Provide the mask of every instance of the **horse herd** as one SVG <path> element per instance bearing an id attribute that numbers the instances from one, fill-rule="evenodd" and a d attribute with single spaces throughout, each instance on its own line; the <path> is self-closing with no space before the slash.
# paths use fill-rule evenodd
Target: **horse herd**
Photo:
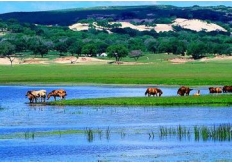
<path id="1" fill-rule="evenodd" d="M 56 101 L 56 97 L 60 97 L 60 99 L 64 99 L 67 95 L 66 91 L 62 89 L 58 89 L 60 90 L 54 90 L 47 94 L 47 91 L 45 90 L 37 90 L 27 91 L 26 96 L 29 99 L 30 103 L 36 102 L 35 103 L 39 102 L 38 101 L 39 98 L 40 100 L 40 102 L 45 102 L 46 96 L 48 101 L 50 97 L 53 96 L 55 101 Z"/>
<path id="2" fill-rule="evenodd" d="M 37 90 L 27 91 L 26 96 L 29 100 L 30 103 L 37 103 L 39 98 L 40 100 L 40 102 L 45 102 L 46 96 L 48 101 L 50 97 L 53 96 L 55 101 L 56 101 L 56 97 L 60 97 L 60 99 L 64 99 L 67 95 L 66 91 L 62 89 L 57 89 L 59 90 L 54 90 L 47 94 L 47 91 L 45 90 Z M 232 86 L 224 86 L 223 88 L 219 87 L 209 87 L 209 93 L 222 93 L 232 92 Z M 163 93 L 161 89 L 157 88 L 150 88 L 152 87 L 146 89 L 145 96 L 147 95 L 149 98 L 152 94 L 154 96 L 158 96 L 160 97 Z M 185 86 L 183 86 L 179 88 L 177 92 L 177 95 L 184 96 L 188 96 L 193 89 L 190 88 Z M 200 96 L 200 90 L 197 91 L 197 92 L 192 95 L 196 96 Z"/>
<path id="3" fill-rule="evenodd" d="M 227 93 L 232 92 L 232 86 L 224 86 L 223 88 L 219 87 L 209 87 L 209 93 Z M 147 88 L 146 92 L 145 93 L 145 97 L 147 94 L 149 98 L 152 94 L 154 96 L 158 96 L 160 97 L 163 93 L 161 89 L 157 88 Z M 193 89 L 190 88 L 185 86 L 183 86 L 179 88 L 177 92 L 177 95 L 184 96 L 184 95 L 188 96 Z M 197 92 L 192 95 L 196 96 L 200 96 L 200 90 L 197 91 Z"/>

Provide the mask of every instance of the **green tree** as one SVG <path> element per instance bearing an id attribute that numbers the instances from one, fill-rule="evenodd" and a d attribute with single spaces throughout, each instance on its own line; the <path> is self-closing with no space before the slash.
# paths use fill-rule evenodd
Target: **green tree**
<path id="1" fill-rule="evenodd" d="M 53 45 L 54 44 L 50 41 L 47 41 L 43 39 L 40 37 L 33 37 L 30 39 L 30 43 L 29 48 L 33 53 L 35 55 L 41 55 L 42 59 L 46 53 L 47 54 L 49 50 Z"/>
<path id="2" fill-rule="evenodd" d="M 126 57 L 128 54 L 128 49 L 123 45 L 112 45 L 107 48 L 107 53 L 109 57 L 114 57 L 116 60 L 116 62 L 119 62 L 121 58 Z"/>
<path id="3" fill-rule="evenodd" d="M 97 52 L 97 48 L 95 44 L 90 43 L 85 45 L 82 47 L 82 54 L 85 54 L 92 57 L 92 56 L 96 56 Z"/>
<path id="4" fill-rule="evenodd" d="M 191 56 L 195 59 L 198 59 L 204 56 L 206 53 L 207 52 L 205 44 L 203 42 L 197 41 L 199 42 L 191 42 L 187 49 L 187 55 L 193 55 Z"/>
<path id="5" fill-rule="evenodd" d="M 73 43 L 69 46 L 68 51 L 69 52 L 73 55 L 72 56 L 75 54 L 80 55 L 81 54 L 82 46 L 82 42 L 81 41 L 77 41 Z"/>
<path id="6" fill-rule="evenodd" d="M 15 56 L 13 54 L 15 51 L 15 46 L 10 43 L 11 42 L 5 41 L 1 41 L 0 44 L 0 54 L 3 58 L 4 57 L 8 58 L 11 64 L 11 68 L 12 67 L 14 59 L 15 59 Z"/>

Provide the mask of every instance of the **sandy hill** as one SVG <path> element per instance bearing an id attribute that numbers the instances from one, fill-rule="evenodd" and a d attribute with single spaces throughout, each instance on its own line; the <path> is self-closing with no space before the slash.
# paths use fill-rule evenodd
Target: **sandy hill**
<path id="1" fill-rule="evenodd" d="M 149 31 L 153 29 L 157 32 L 172 31 L 173 31 L 172 25 L 173 26 L 179 26 L 183 28 L 188 29 L 199 32 L 203 30 L 207 32 L 216 31 L 222 31 L 226 32 L 226 30 L 222 27 L 216 24 L 212 23 L 208 23 L 205 21 L 204 21 L 197 19 L 186 19 L 178 18 L 171 24 L 156 24 L 156 26 L 155 27 L 142 25 L 134 25 L 128 22 L 118 22 L 116 23 L 121 23 L 122 26 L 119 28 L 125 28 L 129 27 L 129 28 L 141 31 Z M 88 24 L 77 23 L 70 26 L 68 27 L 72 30 L 76 31 L 87 30 L 89 29 Z M 96 23 L 93 24 L 97 30 L 102 30 L 102 28 L 96 25 Z M 108 32 L 110 33 L 109 29 Z M 111 22 L 114 23 L 116 22 Z"/>

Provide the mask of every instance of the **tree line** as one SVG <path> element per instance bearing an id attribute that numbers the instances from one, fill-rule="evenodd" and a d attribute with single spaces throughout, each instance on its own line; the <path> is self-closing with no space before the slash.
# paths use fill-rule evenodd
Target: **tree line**
<path id="1" fill-rule="evenodd" d="M 20 55 L 26 53 L 32 55 L 38 55 L 43 57 L 51 52 L 55 55 L 60 56 L 67 55 L 78 56 L 83 55 L 94 56 L 106 52 L 109 57 L 113 57 L 118 61 L 123 57 L 129 56 L 137 59 L 143 53 L 153 53 L 154 55 L 157 53 L 172 53 L 178 55 L 190 55 L 196 59 L 208 55 L 217 54 L 232 55 L 232 39 L 229 32 L 221 32 L 217 31 L 213 32 L 195 32 L 190 30 L 182 29 L 179 27 L 174 27 L 175 31 L 163 32 L 158 33 L 154 30 L 148 31 L 139 31 L 129 28 L 118 28 L 121 24 L 114 24 L 117 26 L 110 30 L 114 33 L 109 34 L 104 28 L 101 32 L 94 28 L 84 31 L 71 31 L 68 27 L 58 26 L 48 26 L 25 23 L 21 23 L 14 19 L 10 19 L 6 21 L 0 20 L 0 56 L 8 56 L 14 54 Z M 97 23 L 102 25 L 104 27 L 105 20 Z"/>

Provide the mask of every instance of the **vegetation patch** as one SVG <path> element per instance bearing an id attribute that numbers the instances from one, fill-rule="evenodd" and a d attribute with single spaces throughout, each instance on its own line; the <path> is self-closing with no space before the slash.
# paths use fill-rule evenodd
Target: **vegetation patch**
<path id="1" fill-rule="evenodd" d="M 51 105 L 108 105 L 129 106 L 164 106 L 189 105 L 219 105 L 232 105 L 232 99 L 231 101 L 232 95 L 230 94 L 228 95 L 213 95 L 193 96 L 180 96 L 170 97 L 172 96 L 164 97 L 122 97 L 106 98 L 82 99 L 62 100 L 53 102 L 49 102 L 46 104 Z"/>

